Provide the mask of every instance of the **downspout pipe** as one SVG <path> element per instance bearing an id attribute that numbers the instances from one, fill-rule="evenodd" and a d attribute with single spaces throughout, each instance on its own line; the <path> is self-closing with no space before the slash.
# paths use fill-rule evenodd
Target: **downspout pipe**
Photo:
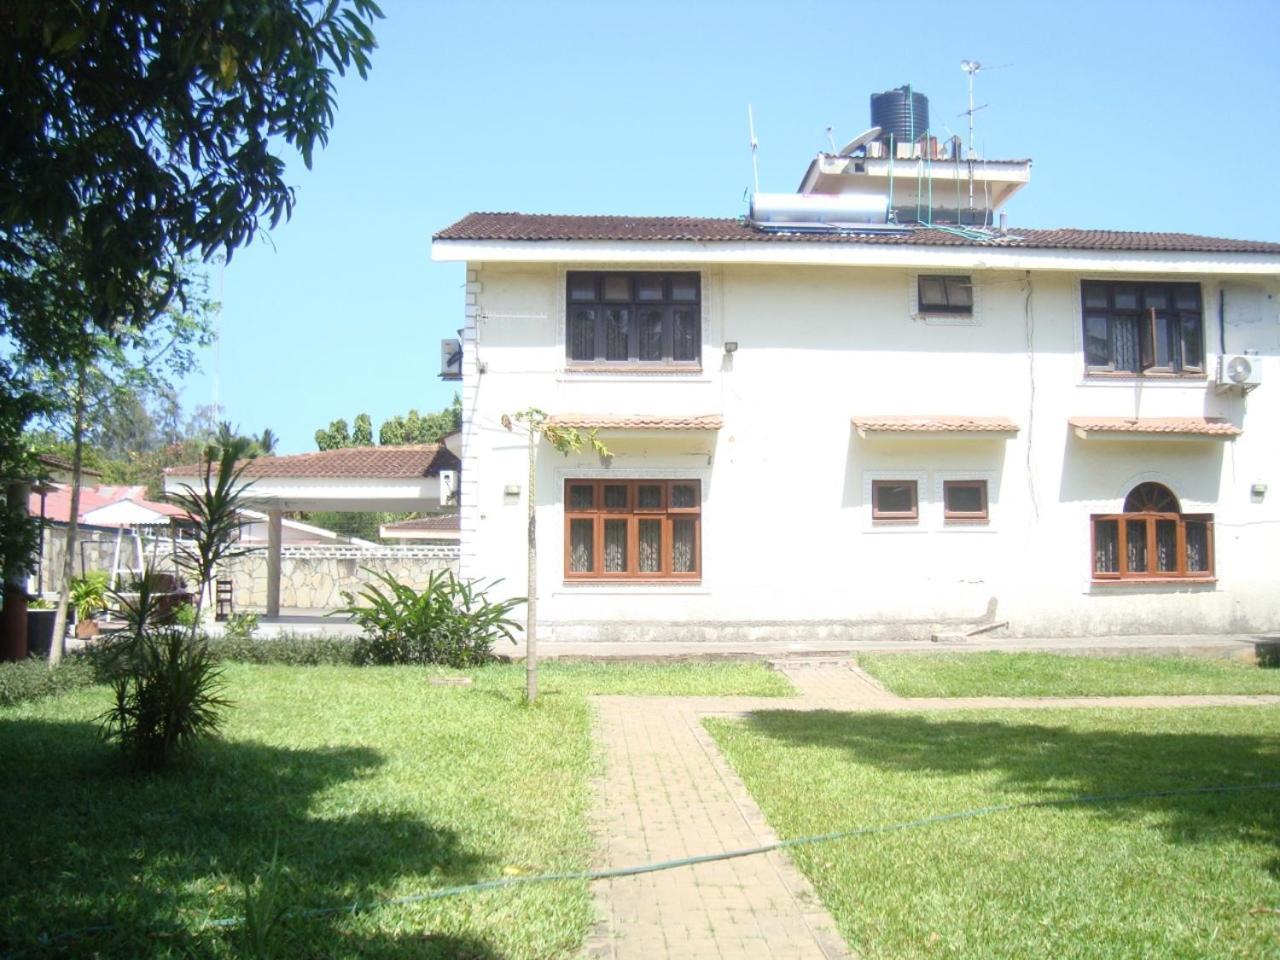
<path id="1" fill-rule="evenodd" d="M 1219 287 L 1218 321 L 1219 332 L 1220 356 L 1225 357 L 1227 352 L 1225 342 L 1225 290 L 1220 282 Z"/>

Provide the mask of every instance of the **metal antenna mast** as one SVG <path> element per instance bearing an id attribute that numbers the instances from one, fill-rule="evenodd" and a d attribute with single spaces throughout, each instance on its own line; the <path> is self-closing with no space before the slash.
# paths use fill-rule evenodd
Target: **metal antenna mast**
<path id="1" fill-rule="evenodd" d="M 974 115 L 976 111 L 985 108 L 986 104 L 974 107 L 974 75 L 982 69 L 982 65 L 978 60 L 961 60 L 960 68 L 968 75 L 968 108 L 965 114 L 968 119 L 968 140 L 966 158 L 968 162 L 968 205 L 971 212 L 974 207 L 974 175 L 972 162 L 975 158 L 974 139 Z"/>

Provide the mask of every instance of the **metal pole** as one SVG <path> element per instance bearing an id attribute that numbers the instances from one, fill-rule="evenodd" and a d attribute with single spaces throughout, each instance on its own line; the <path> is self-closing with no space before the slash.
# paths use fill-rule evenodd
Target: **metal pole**
<path id="1" fill-rule="evenodd" d="M 538 437 L 537 431 L 531 424 L 528 433 L 528 541 L 526 659 L 527 700 L 532 703 L 536 699 L 538 690 L 537 673 L 536 604 L 537 583 L 536 552 L 536 445 Z"/>

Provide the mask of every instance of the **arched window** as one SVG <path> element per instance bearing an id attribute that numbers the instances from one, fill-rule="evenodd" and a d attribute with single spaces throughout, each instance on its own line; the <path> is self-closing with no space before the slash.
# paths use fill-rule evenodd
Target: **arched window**
<path id="1" fill-rule="evenodd" d="M 1092 576 L 1098 580 L 1116 580 L 1213 579 L 1213 515 L 1182 514 L 1177 497 L 1166 486 L 1147 481 L 1134 487 L 1125 498 L 1123 513 L 1092 516 Z"/>
<path id="2" fill-rule="evenodd" d="M 1126 497 L 1123 508 L 1125 513 L 1180 513 L 1178 500 L 1167 487 L 1155 482 L 1145 482 L 1134 487 Z"/>

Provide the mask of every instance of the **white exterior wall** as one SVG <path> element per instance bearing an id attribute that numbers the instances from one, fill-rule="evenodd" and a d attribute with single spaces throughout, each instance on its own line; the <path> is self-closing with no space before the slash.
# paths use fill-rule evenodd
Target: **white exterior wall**
<path id="1" fill-rule="evenodd" d="M 468 263 L 463 395 L 462 567 L 465 577 L 504 578 L 504 591 L 524 593 L 527 472 L 525 439 L 500 427 L 499 418 L 534 405 L 550 413 L 724 415 L 718 433 L 606 437 L 615 457 L 607 467 L 594 455 L 566 459 L 544 444 L 540 449 L 537 493 L 540 561 L 539 620 L 549 636 L 617 639 L 921 635 L 945 623 L 973 623 L 991 609 L 1019 635 L 1214 632 L 1280 628 L 1280 286 L 1274 273 L 1240 281 L 1265 289 L 1262 316 L 1228 316 L 1227 351 L 1263 353 L 1264 384 L 1249 395 L 1216 393 L 1211 380 L 1219 349 L 1217 276 L 1176 276 L 1203 282 L 1207 381 L 1090 381 L 1083 376 L 1079 272 L 941 269 L 973 273 L 977 301 L 972 325 L 933 324 L 914 318 L 915 270 L 908 267 L 704 264 L 702 373 L 683 375 L 580 374 L 565 371 L 565 271 L 627 269 L 627 264 Z M 565 583 L 563 576 L 563 480 L 600 475 L 700 478 L 703 486 L 702 581 L 696 584 Z M 1211 512 L 1216 517 L 1216 584 L 1092 585 L 1089 514 L 1119 511 L 1127 490 L 1146 478 L 1169 485 L 1187 512 Z M 1066 421 L 1076 416 L 1225 416 L 1244 427 L 1237 441 L 1079 440 Z M 849 419 L 856 414 L 1004 415 L 1022 428 L 1013 439 L 859 438 Z M 919 479 L 920 522 L 913 526 L 875 526 L 870 520 L 869 487 L 873 478 Z M 942 520 L 942 481 L 987 478 L 991 518 L 987 526 L 947 526 Z M 1254 482 L 1271 488 L 1261 503 L 1249 495 Z M 741 344 L 732 358 L 721 351 L 726 339 Z M 697 269 L 684 262 L 644 268 Z M 1114 263 L 1100 277 L 1119 279 Z"/>

